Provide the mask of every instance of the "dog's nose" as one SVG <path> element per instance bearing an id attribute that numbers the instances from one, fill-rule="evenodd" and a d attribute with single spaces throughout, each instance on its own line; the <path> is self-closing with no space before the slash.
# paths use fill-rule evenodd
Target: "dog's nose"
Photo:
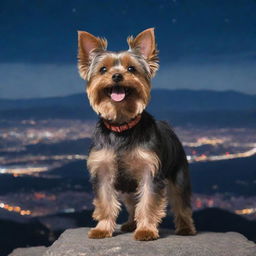
<path id="1" fill-rule="evenodd" d="M 119 73 L 115 73 L 114 75 L 113 73 L 112 80 L 117 83 L 123 80 L 123 75 Z"/>

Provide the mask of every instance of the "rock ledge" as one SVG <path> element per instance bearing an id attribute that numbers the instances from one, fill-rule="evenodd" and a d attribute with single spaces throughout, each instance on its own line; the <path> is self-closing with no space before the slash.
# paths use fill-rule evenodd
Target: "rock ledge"
<path id="1" fill-rule="evenodd" d="M 232 256 L 256 256 L 256 245 L 252 242 L 246 239 L 243 235 L 234 232 L 220 233 L 212 233 L 210 232 L 200 233 L 195 236 L 180 236 L 174 235 L 173 231 L 162 229 L 160 233 L 161 238 L 155 241 L 143 242 L 133 240 L 132 233 L 123 233 L 117 232 L 114 237 L 99 240 L 89 239 L 87 235 L 89 228 L 79 228 L 66 230 L 54 244 L 48 248 L 44 247 L 19 248 L 14 250 L 9 256 L 93 256 L 142 256 L 140 255 L 154 256 L 158 255 L 165 256 Z"/>

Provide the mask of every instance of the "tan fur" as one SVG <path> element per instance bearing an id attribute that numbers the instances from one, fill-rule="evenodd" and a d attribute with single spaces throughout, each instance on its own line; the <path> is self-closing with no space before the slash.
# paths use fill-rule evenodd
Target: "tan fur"
<path id="1" fill-rule="evenodd" d="M 153 191 L 153 178 L 156 174 L 160 166 L 160 161 L 155 153 L 139 147 L 126 154 L 126 155 L 122 163 L 126 169 L 132 173 L 135 178 L 139 181 L 139 186 L 137 192 L 137 196 L 138 202 L 136 206 L 135 213 L 134 217 L 137 224 L 137 228 L 135 232 L 135 239 L 140 240 L 147 240 L 151 237 L 152 239 L 156 239 L 158 235 L 157 227 L 161 220 L 165 215 L 166 200 L 165 199 L 165 192 L 161 190 L 158 194 Z M 153 238 L 151 235 L 147 236 L 147 231 L 151 234 L 153 234 Z M 142 234 L 146 236 L 143 238 Z"/>
<path id="2" fill-rule="evenodd" d="M 168 181 L 167 192 L 169 202 L 172 208 L 172 210 L 174 214 L 174 218 L 175 228 L 176 228 L 175 233 L 179 235 L 194 235 L 196 232 L 193 221 L 192 216 L 192 209 L 184 206 L 184 202 L 182 197 L 181 192 L 177 185 L 174 184 L 170 181 Z"/>
<path id="3" fill-rule="evenodd" d="M 157 193 L 152 189 L 153 185 L 152 183 L 153 181 L 151 173 L 147 172 L 143 176 L 143 178 L 139 185 L 137 193 L 138 195 L 139 201 L 136 207 L 135 214 L 135 219 L 137 223 L 137 228 L 134 235 L 135 239 L 140 240 L 148 240 L 157 239 L 159 236 L 157 228 L 162 219 L 165 215 L 166 201 L 165 190 L 160 191 Z"/>
<path id="4" fill-rule="evenodd" d="M 138 62 L 130 54 L 126 53 L 114 54 L 110 53 L 105 55 L 102 60 L 95 68 L 97 72 L 92 73 L 92 79 L 88 80 L 87 93 L 90 103 L 90 104 L 96 113 L 101 115 L 104 119 L 110 120 L 116 123 L 122 123 L 127 122 L 143 112 L 149 101 L 150 97 L 150 84 Z M 103 89 L 113 86 L 112 75 L 118 72 L 124 76 L 124 80 L 118 84 L 132 89 L 132 94 L 127 97 L 125 101 L 121 102 L 113 102 Z M 135 75 L 127 71 L 127 68 L 132 65 L 139 71 Z M 104 66 L 109 71 L 102 75 L 99 72 L 100 68 Z M 118 61 L 119 65 L 115 65 L 116 61 Z"/>
<path id="5" fill-rule="evenodd" d="M 107 231 L 106 229 L 100 230 L 102 229 L 95 228 L 91 229 L 88 233 L 88 237 L 94 239 L 100 239 L 105 238 L 112 237 L 112 233 Z"/>
<path id="6" fill-rule="evenodd" d="M 152 28 L 150 29 L 148 29 L 142 32 L 134 38 L 133 36 L 128 37 L 127 40 L 130 49 L 136 52 L 140 52 L 141 50 L 141 46 L 140 46 L 142 38 L 144 37 L 148 34 L 150 35 L 152 42 L 151 51 L 149 55 L 147 56 L 145 56 L 150 68 L 151 77 L 154 77 L 156 73 L 159 68 L 159 60 L 158 55 L 159 51 L 157 50 L 157 46 L 155 42 L 154 33 L 154 29 Z"/>
<path id="7" fill-rule="evenodd" d="M 98 151 L 91 151 L 88 157 L 87 162 L 87 166 L 92 177 L 93 177 L 98 173 L 106 174 L 113 179 L 114 179 L 117 166 L 116 165 L 116 156 L 114 151 L 110 149 L 102 149 Z"/>
<path id="8" fill-rule="evenodd" d="M 150 99 L 150 80 L 147 73 L 153 75 L 156 71 L 158 66 L 157 61 L 157 50 L 155 49 L 155 43 L 152 32 L 146 32 L 152 35 L 152 56 L 142 61 L 143 57 L 140 58 L 147 70 L 146 74 L 141 64 L 129 51 L 125 52 L 117 53 L 106 52 L 107 42 L 105 39 L 94 36 L 86 32 L 79 31 L 78 36 L 78 67 L 80 76 L 88 81 L 87 88 L 87 92 L 90 103 L 95 112 L 103 117 L 116 123 L 121 123 L 128 122 L 143 111 L 147 105 Z M 114 102 L 110 100 L 104 89 L 113 86 L 112 75 L 117 72 L 123 74 L 124 80 L 118 85 L 132 88 L 133 92 L 124 102 Z M 136 37 L 134 41 L 130 40 L 130 47 L 133 46 L 137 49 L 139 49 L 140 38 L 143 38 L 143 33 L 138 38 Z M 134 66 L 136 69 L 136 74 L 133 74 L 127 70 L 129 66 Z M 104 74 L 99 73 L 102 67 L 106 67 L 108 71 Z M 102 53 L 99 58 L 98 53 Z M 96 62 L 96 56 L 98 56 Z M 117 66 L 116 63 L 120 63 Z M 94 63 L 92 68 L 92 63 Z"/>
<path id="9" fill-rule="evenodd" d="M 152 152 L 148 150 L 139 147 L 135 149 L 128 153 L 126 152 L 122 162 L 123 167 L 131 171 L 134 176 L 139 180 L 142 179 L 146 172 L 150 174 L 153 178 L 156 174 L 156 173 L 160 166 L 160 160 L 156 154 L 155 152 Z"/>
<path id="10" fill-rule="evenodd" d="M 89 33 L 84 31 L 78 31 L 78 57 L 77 55 L 78 61 L 78 69 L 81 77 L 86 80 L 88 72 L 88 68 L 93 57 L 93 52 L 96 51 L 102 51 L 106 50 L 107 46 L 107 40 L 103 38 L 96 37 Z M 89 42 L 91 47 L 85 47 L 85 43 Z"/>
<path id="11" fill-rule="evenodd" d="M 145 229 L 136 230 L 135 235 L 134 233 L 134 238 L 135 240 L 144 241 L 148 241 L 155 240 L 159 238 L 159 234 L 157 229 L 152 230 L 152 229 L 145 228 Z"/>
<path id="12" fill-rule="evenodd" d="M 116 224 L 115 222 L 119 212 L 120 208 L 120 203 L 118 202 L 116 189 L 114 189 L 114 185 L 116 170 L 117 166 L 116 165 L 115 155 L 113 151 L 108 149 L 103 149 L 98 151 L 92 151 L 89 156 L 87 162 L 88 167 L 92 177 L 94 177 L 97 175 L 99 186 L 96 197 L 93 202 L 95 209 L 93 214 L 93 218 L 99 221 L 96 227 L 89 232 L 89 237 L 93 238 L 97 238 L 105 234 L 105 238 L 111 236 L 115 228 Z"/>
<path id="13" fill-rule="evenodd" d="M 139 72 L 139 76 L 141 73 L 143 78 L 145 75 L 145 71 L 139 63 L 137 59 L 137 58 L 130 54 L 130 52 L 123 52 L 121 58 L 121 60 L 122 66 L 126 68 L 126 69 L 130 66 L 135 66 Z M 145 65 L 144 68 L 146 68 L 147 72 L 150 72 L 150 69 L 148 65 Z M 147 62 L 145 59 L 144 62 L 145 63 L 147 64 Z M 130 74 L 130 76 L 133 76 L 133 74 Z"/>
<path id="14" fill-rule="evenodd" d="M 135 230 L 136 229 L 135 214 L 135 207 L 137 202 L 135 194 L 133 193 L 127 194 L 129 193 L 126 193 L 122 194 L 121 198 L 126 208 L 129 215 L 128 217 L 128 221 L 121 226 L 121 230 L 125 232 L 131 232 Z"/>
<path id="15" fill-rule="evenodd" d="M 137 192 L 137 196 L 138 202 L 136 206 L 134 218 L 136 222 L 137 226 L 135 233 L 134 238 L 138 240 L 150 240 L 159 238 L 157 227 L 161 220 L 165 215 L 165 209 L 166 205 L 165 192 L 164 190 L 157 193 L 153 192 L 153 186 L 152 182 L 153 178 L 156 174 L 160 166 L 160 161 L 155 153 L 139 147 L 130 152 L 125 154 L 121 163 L 125 169 L 132 173 L 132 174 L 139 182 L 139 186 Z M 130 219 L 127 221 L 131 223 L 127 226 L 127 222 L 123 228 L 124 229 L 129 229 L 131 225 L 134 227 Z"/>

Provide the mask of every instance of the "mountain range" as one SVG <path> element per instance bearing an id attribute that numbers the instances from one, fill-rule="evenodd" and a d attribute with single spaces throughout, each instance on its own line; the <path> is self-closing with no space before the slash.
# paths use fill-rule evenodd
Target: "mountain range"
<path id="1" fill-rule="evenodd" d="M 190 124 L 205 125 L 228 126 L 256 126 L 256 95 L 251 95 L 233 91 L 222 91 L 224 92 L 205 90 L 179 90 L 153 89 L 152 96 L 148 109 L 155 117 L 169 121 L 175 125 L 185 125 Z M 94 120 L 98 118 L 91 108 L 85 94 L 76 94 L 71 96 L 46 98 L 9 100 L 11 99 L 0 99 L 0 119 L 21 119 L 32 118 L 36 119 L 59 118 L 84 119 Z"/>
<path id="2" fill-rule="evenodd" d="M 75 227 L 83 227 L 85 226 L 90 227 L 95 226 L 95 222 L 91 219 L 92 211 L 89 210 L 75 213 L 66 213 L 38 218 L 33 218 L 30 222 L 20 223 L 14 221 L 2 220 L 0 218 L 0 232 L 1 236 L 0 245 L 0 252 L 1 256 L 7 256 L 13 249 L 18 247 L 37 246 L 41 245 L 48 246 L 56 239 L 57 239 L 64 230 L 51 230 L 42 224 L 44 218 L 56 220 L 58 218 L 60 222 L 66 223 L 66 228 L 74 228 L 74 226 L 69 226 L 70 221 L 76 222 Z M 216 208 L 210 208 L 194 212 L 193 216 L 198 233 L 207 231 L 216 232 L 239 232 L 245 236 L 250 240 L 255 241 L 256 239 L 255 233 L 256 221 L 251 221 L 225 210 Z M 169 214 L 160 225 L 160 228 L 174 229 L 173 219 Z M 123 210 L 118 219 L 118 223 L 122 223 L 126 221 L 127 215 Z"/>

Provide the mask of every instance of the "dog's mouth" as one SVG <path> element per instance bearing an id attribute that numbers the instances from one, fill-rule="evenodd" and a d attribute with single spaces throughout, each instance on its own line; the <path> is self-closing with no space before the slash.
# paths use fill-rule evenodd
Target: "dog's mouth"
<path id="1" fill-rule="evenodd" d="M 117 85 L 110 87 L 106 88 L 106 92 L 109 97 L 115 102 L 120 102 L 124 100 L 131 92 L 131 88 L 126 87 L 124 86 Z"/>

